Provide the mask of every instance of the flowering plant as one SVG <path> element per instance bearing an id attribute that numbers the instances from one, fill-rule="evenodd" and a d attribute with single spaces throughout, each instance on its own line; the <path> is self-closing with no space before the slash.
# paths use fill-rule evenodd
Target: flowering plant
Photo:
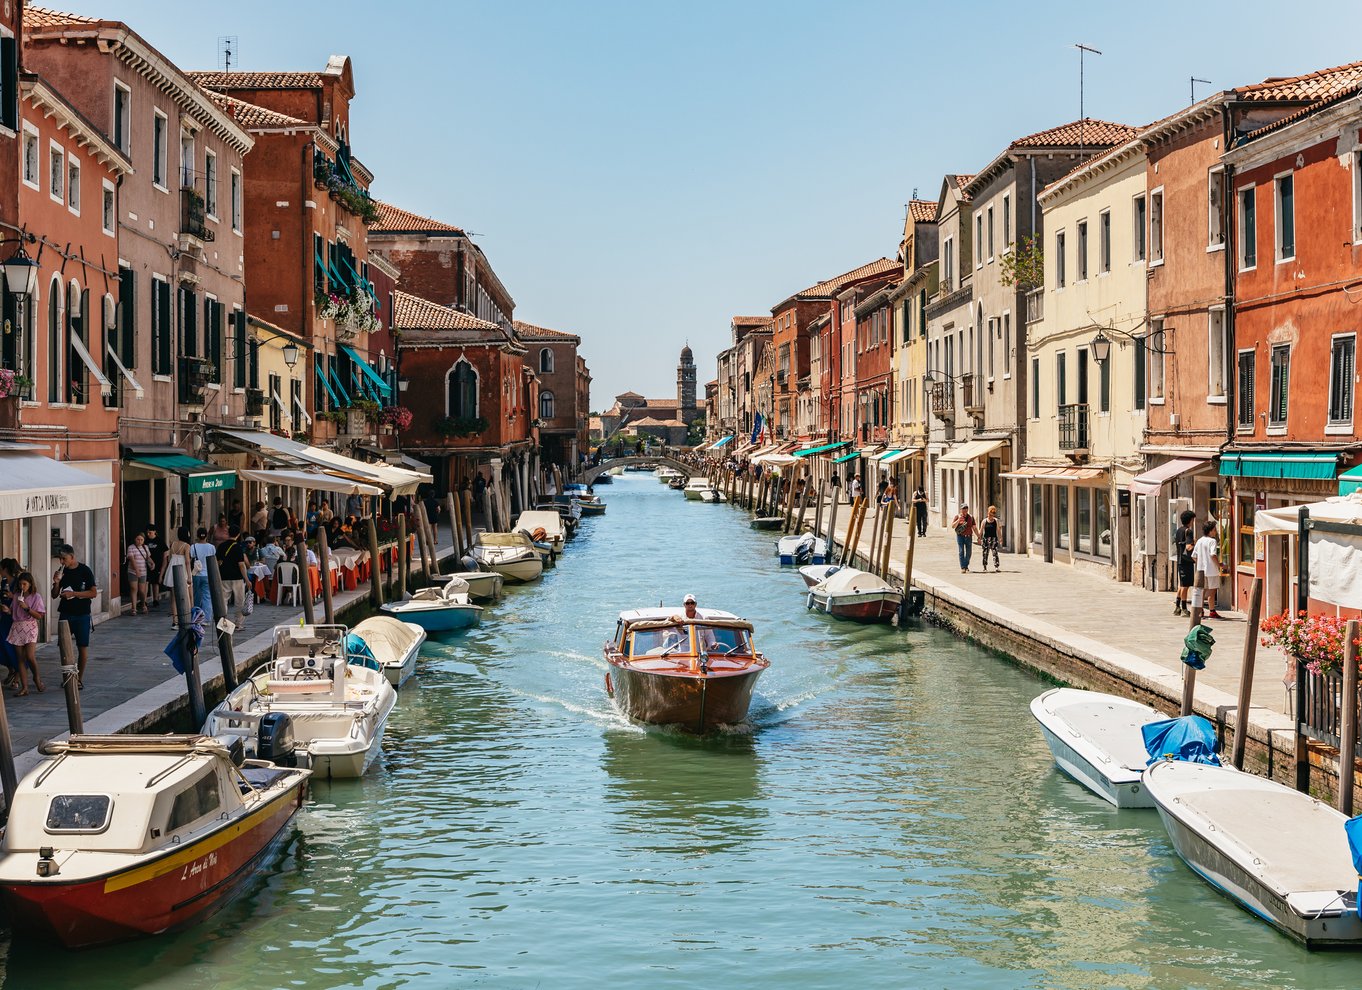
<path id="1" fill-rule="evenodd" d="M 380 415 L 381 422 L 395 427 L 400 431 L 404 431 L 409 428 L 413 419 L 413 413 L 409 408 L 402 406 L 391 406 L 383 409 Z"/>
<path id="2" fill-rule="evenodd" d="M 1269 617 L 1262 624 L 1261 645 L 1279 647 L 1296 661 L 1303 662 L 1312 674 L 1332 675 L 1340 672 L 1343 666 L 1347 620 L 1332 616 L 1308 613 L 1302 610 L 1294 614 L 1287 612 Z"/>

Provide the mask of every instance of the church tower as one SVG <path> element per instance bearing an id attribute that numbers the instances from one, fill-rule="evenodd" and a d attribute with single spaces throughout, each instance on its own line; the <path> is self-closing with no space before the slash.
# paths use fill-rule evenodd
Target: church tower
<path id="1" fill-rule="evenodd" d="M 687 344 L 681 351 L 677 374 L 677 386 L 678 418 L 688 425 L 697 417 L 696 392 L 696 371 L 691 350 Z"/>

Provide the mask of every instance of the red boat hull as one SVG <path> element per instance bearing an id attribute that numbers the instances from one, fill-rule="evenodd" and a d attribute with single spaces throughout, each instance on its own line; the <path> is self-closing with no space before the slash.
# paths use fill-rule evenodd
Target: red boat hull
<path id="1" fill-rule="evenodd" d="M 190 925 L 222 906 L 252 874 L 256 866 L 301 806 L 307 777 L 301 777 L 295 785 L 255 811 L 182 848 L 178 846 L 158 858 L 121 872 L 69 883 L 57 880 L 3 884 L 0 891 L 15 927 L 51 935 L 72 949 L 156 934 Z"/>
<path id="2" fill-rule="evenodd" d="M 761 662 L 739 672 L 706 675 L 663 673 L 636 670 L 612 661 L 608 687 L 620 710 L 627 716 L 640 722 L 657 725 L 677 725 L 690 732 L 702 734 L 722 725 L 740 725 L 746 718 L 756 681 L 768 664 Z"/>
<path id="3" fill-rule="evenodd" d="M 867 623 L 891 621 L 898 614 L 902 596 L 895 593 L 881 596 L 858 596 L 854 599 L 839 599 L 835 597 L 829 600 L 821 600 L 815 596 L 814 604 L 818 609 L 838 618 Z"/>

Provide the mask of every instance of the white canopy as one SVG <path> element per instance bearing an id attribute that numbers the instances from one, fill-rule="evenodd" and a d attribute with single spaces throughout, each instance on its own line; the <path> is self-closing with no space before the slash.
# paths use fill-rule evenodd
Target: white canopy
<path id="1" fill-rule="evenodd" d="M 778 467 L 782 467 L 797 463 L 799 459 L 790 454 L 774 453 L 769 453 L 751 457 L 751 463 Z"/>
<path id="2" fill-rule="evenodd" d="M 378 486 L 392 495 L 415 493 L 422 482 L 428 480 L 428 476 L 391 465 L 365 462 L 339 453 L 303 444 L 262 431 L 236 430 L 223 429 L 218 432 L 236 440 L 270 452 L 280 458 L 306 464 L 313 464 L 326 470 Z"/>
<path id="3" fill-rule="evenodd" d="M 830 594 L 866 593 L 894 589 L 877 575 L 848 567 L 843 567 L 833 573 L 817 586 L 817 590 Z"/>
<path id="4" fill-rule="evenodd" d="M 382 494 L 382 489 L 376 486 L 326 473 L 305 470 L 277 469 L 240 469 L 236 472 L 243 478 L 268 484 L 349 495 L 353 494 L 371 496 Z"/>
<path id="5" fill-rule="evenodd" d="M 111 508 L 114 496 L 114 484 L 75 466 L 36 453 L 0 450 L 0 476 L 3 480 L 0 490 L 0 520 L 20 519 L 40 517 L 54 514 Z"/>
<path id="6" fill-rule="evenodd" d="M 1343 534 L 1311 531 L 1308 555 L 1310 597 L 1339 606 L 1362 609 L 1362 538 Z M 1298 535 L 1301 509 L 1308 509 L 1311 519 L 1362 526 L 1362 491 L 1347 495 L 1331 497 L 1323 501 L 1303 506 L 1290 506 L 1256 511 L 1254 520 L 1255 532 L 1261 537 Z"/>

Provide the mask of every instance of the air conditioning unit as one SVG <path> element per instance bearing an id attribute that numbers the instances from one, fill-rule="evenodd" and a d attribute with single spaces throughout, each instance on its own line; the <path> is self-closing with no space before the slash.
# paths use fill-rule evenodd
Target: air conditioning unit
<path id="1" fill-rule="evenodd" d="M 1170 413 L 1169 418 L 1170 428 L 1175 431 L 1180 429 L 1181 418 L 1179 413 Z"/>

